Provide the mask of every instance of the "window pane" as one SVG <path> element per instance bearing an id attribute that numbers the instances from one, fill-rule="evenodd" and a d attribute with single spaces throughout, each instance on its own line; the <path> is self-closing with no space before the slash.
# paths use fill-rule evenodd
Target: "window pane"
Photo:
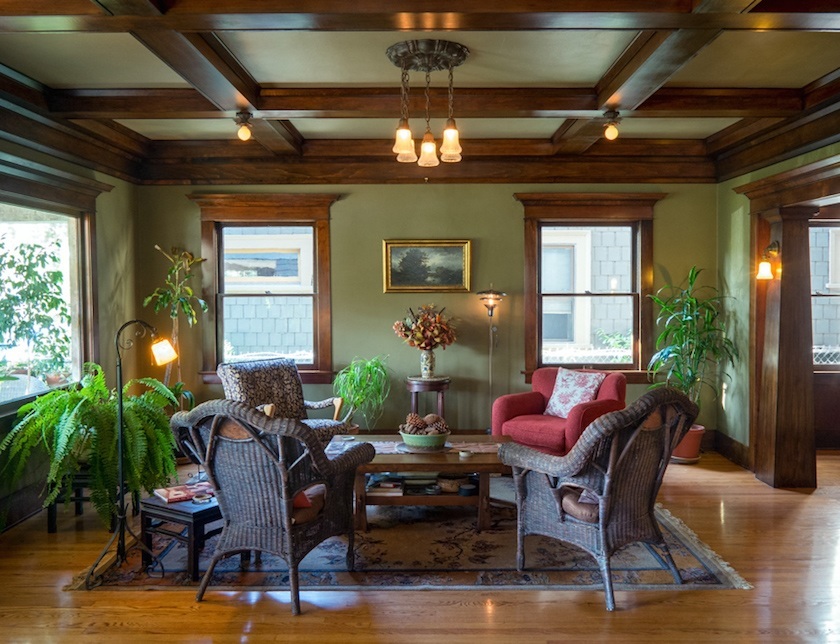
<path id="1" fill-rule="evenodd" d="M 629 296 L 579 296 L 575 297 L 543 297 L 543 330 L 542 359 L 545 364 L 632 364 L 633 297 Z"/>
<path id="2" fill-rule="evenodd" d="M 3 285 L 3 298 L 0 307 L 0 402 L 27 396 L 80 377 L 82 360 L 78 222 L 74 218 L 38 210 L 0 203 L 0 281 Z"/>
<path id="3" fill-rule="evenodd" d="M 314 359 L 313 308 L 313 298 L 309 296 L 223 296 L 223 342 L 222 361 L 250 359 L 271 355 L 291 358 L 300 364 L 312 364 Z"/>
<path id="4" fill-rule="evenodd" d="M 631 226 L 546 226 L 542 228 L 541 281 L 541 293 L 573 292 L 582 293 L 624 293 L 633 292 L 633 274 L 632 270 L 633 248 L 633 230 Z"/>
<path id="5" fill-rule="evenodd" d="M 813 363 L 819 366 L 840 364 L 840 296 L 831 295 L 840 292 L 840 227 L 812 226 L 809 231 L 810 244 L 812 309 Z"/>
<path id="6" fill-rule="evenodd" d="M 222 229 L 223 269 L 221 291 L 225 293 L 313 293 L 313 228 L 308 226 L 271 227 L 241 227 L 227 226 Z"/>

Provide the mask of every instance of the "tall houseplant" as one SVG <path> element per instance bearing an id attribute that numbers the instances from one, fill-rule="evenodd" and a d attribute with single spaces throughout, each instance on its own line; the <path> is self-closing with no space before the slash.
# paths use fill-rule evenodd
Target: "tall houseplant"
<path id="1" fill-rule="evenodd" d="M 697 286 L 697 279 L 702 270 L 695 266 L 690 269 L 686 279 L 679 285 L 666 285 L 650 297 L 660 310 L 656 322 L 661 330 L 656 341 L 656 352 L 652 357 L 648 366 L 650 377 L 655 381 L 652 386 L 668 385 L 681 391 L 699 406 L 702 389 L 709 388 L 717 397 L 720 367 L 726 363 L 734 364 L 738 357 L 737 348 L 727 334 L 722 314 L 722 304 L 724 297 L 713 286 Z M 695 434 L 692 440 L 696 441 L 699 454 L 699 438 Z M 690 432 L 683 441 L 689 440 Z M 687 455 L 685 459 L 696 458 Z"/>
<path id="2" fill-rule="evenodd" d="M 384 404 L 390 392 L 390 379 L 387 368 L 385 356 L 377 356 L 369 359 L 355 358 L 337 374 L 333 384 L 335 394 L 341 397 L 350 408 L 346 420 L 350 423 L 354 412 L 358 410 L 363 417 L 368 429 L 373 429 L 383 412 Z"/>
<path id="3" fill-rule="evenodd" d="M 166 309 L 172 321 L 172 330 L 170 341 L 177 353 L 179 333 L 179 320 L 182 313 L 190 327 L 197 323 L 198 318 L 196 306 L 204 313 L 208 310 L 207 303 L 196 295 L 189 283 L 194 276 L 193 267 L 206 260 L 196 257 L 188 251 L 172 247 L 171 254 L 164 251 L 158 244 L 154 248 L 164 255 L 170 263 L 164 285 L 156 289 L 142 301 L 144 307 L 152 303 L 155 313 Z M 180 354 L 176 361 L 176 381 L 182 382 Z M 169 384 L 171 364 L 166 367 L 164 384 Z M 189 396 L 189 391 L 183 393 Z"/>
<path id="4" fill-rule="evenodd" d="M 3 471 L 4 479 L 11 485 L 20 479 L 34 451 L 45 450 L 49 460 L 44 508 L 58 500 L 62 492 L 70 492 L 73 477 L 85 467 L 90 475 L 90 499 L 99 516 L 107 525 L 116 514 L 115 493 L 118 488 L 117 411 L 117 392 L 107 387 L 102 368 L 94 363 L 86 363 L 84 375 L 78 384 L 48 392 L 20 408 L 17 423 L 0 445 L 0 453 L 8 452 L 8 461 Z M 177 399 L 170 389 L 153 377 L 129 381 L 124 387 L 124 475 L 127 491 L 135 493 L 169 485 L 175 474 L 174 437 L 170 429 L 166 406 L 177 405 Z M 127 394 L 136 385 L 142 385 L 146 390 L 136 395 Z"/>

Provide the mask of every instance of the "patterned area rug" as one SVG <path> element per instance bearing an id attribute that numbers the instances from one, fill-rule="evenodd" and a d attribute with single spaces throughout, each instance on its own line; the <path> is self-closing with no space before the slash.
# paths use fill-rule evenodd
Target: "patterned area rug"
<path id="1" fill-rule="evenodd" d="M 346 537 L 332 537 L 306 557 L 299 568 L 301 589 L 354 590 L 373 587 L 383 589 L 521 589 L 579 590 L 602 587 L 598 567 L 591 557 L 579 549 L 539 536 L 526 537 L 526 571 L 518 572 L 515 566 L 516 544 L 515 509 L 508 507 L 494 508 L 492 528 L 477 533 L 475 508 L 452 507 L 380 506 L 368 508 L 370 531 L 356 533 L 356 572 L 345 570 Z M 615 590 L 656 589 L 750 589 L 750 585 L 695 536 L 683 523 L 661 507 L 656 510 L 664 534 L 685 583 L 677 585 L 657 553 L 640 544 L 628 546 L 612 558 Z M 166 573 L 142 571 L 139 548 L 131 548 L 127 563 L 107 571 L 101 587 L 130 589 L 179 588 L 194 590 L 197 585 L 186 573 L 186 548 L 181 544 L 156 535 L 155 550 L 162 562 Z M 211 590 L 288 589 L 288 570 L 282 559 L 264 553 L 261 563 L 241 562 L 237 555 L 218 563 L 210 586 Z M 201 556 L 200 569 L 204 571 L 214 548 L 216 537 L 209 540 Z M 67 586 L 68 590 L 84 588 L 84 573 Z"/>

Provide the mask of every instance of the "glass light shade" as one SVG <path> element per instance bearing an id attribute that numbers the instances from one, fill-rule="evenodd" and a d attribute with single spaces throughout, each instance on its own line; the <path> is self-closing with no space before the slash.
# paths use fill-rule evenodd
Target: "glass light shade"
<path id="1" fill-rule="evenodd" d="M 445 162 L 458 162 L 462 159 L 461 155 L 462 149 L 459 142 L 459 133 L 454 119 L 449 118 L 446 123 L 440 150 L 441 154 L 441 160 Z"/>
<path id="2" fill-rule="evenodd" d="M 243 141 L 248 141 L 251 137 L 251 128 L 246 124 L 244 124 L 239 127 L 237 134 L 238 138 Z"/>
<path id="3" fill-rule="evenodd" d="M 421 154 L 417 165 L 424 167 L 433 167 L 438 166 L 440 162 L 437 156 L 436 149 L 436 144 L 433 136 L 430 131 L 427 130 L 424 136 L 421 146 Z"/>
<path id="4" fill-rule="evenodd" d="M 179 356 L 168 339 L 161 339 L 154 342 L 151 346 L 153 357 L 156 365 L 161 366 L 169 363 L 175 360 Z"/>
<path id="5" fill-rule="evenodd" d="M 395 134 L 395 143 L 392 149 L 394 153 L 399 154 L 406 153 L 409 147 L 413 147 L 412 136 L 407 119 L 402 118 L 400 121 Z"/>
<path id="6" fill-rule="evenodd" d="M 415 151 L 414 141 L 411 140 L 409 148 L 407 152 L 402 152 L 397 155 L 397 161 L 403 163 L 413 163 L 418 161 L 418 157 Z"/>
<path id="7" fill-rule="evenodd" d="M 608 140 L 614 140 L 618 138 L 619 132 L 618 128 L 616 124 L 611 122 L 606 125 L 604 129 L 604 137 Z"/>
<path id="8" fill-rule="evenodd" d="M 774 279 L 771 264 L 768 260 L 764 260 L 759 263 L 758 273 L 757 271 L 756 278 L 758 280 L 770 280 Z"/>

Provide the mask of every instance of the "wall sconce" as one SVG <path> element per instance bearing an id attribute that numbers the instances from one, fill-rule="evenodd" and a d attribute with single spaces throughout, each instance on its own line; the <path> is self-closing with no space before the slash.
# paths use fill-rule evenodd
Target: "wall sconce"
<path id="1" fill-rule="evenodd" d="M 237 133 L 238 138 L 243 141 L 248 141 L 252 135 L 250 119 L 252 118 L 252 113 L 245 111 L 237 113 L 235 121 L 239 127 Z"/>
<path id="2" fill-rule="evenodd" d="M 611 141 L 617 139 L 619 135 L 618 125 L 621 120 L 619 116 L 619 112 L 615 110 L 609 110 L 604 113 L 604 117 L 609 121 L 604 126 L 604 136 L 606 139 Z"/>
<path id="3" fill-rule="evenodd" d="M 476 293 L 484 305 L 487 309 L 489 317 L 493 317 L 495 309 L 501 301 L 506 295 L 506 293 L 494 290 L 491 283 L 491 288 L 487 290 L 478 292 Z"/>
<path id="4" fill-rule="evenodd" d="M 778 241 L 774 241 L 766 247 L 762 255 L 761 261 L 759 263 L 758 270 L 756 276 L 756 280 L 770 280 L 774 279 L 772 267 L 771 259 L 780 256 L 780 245 Z"/>

